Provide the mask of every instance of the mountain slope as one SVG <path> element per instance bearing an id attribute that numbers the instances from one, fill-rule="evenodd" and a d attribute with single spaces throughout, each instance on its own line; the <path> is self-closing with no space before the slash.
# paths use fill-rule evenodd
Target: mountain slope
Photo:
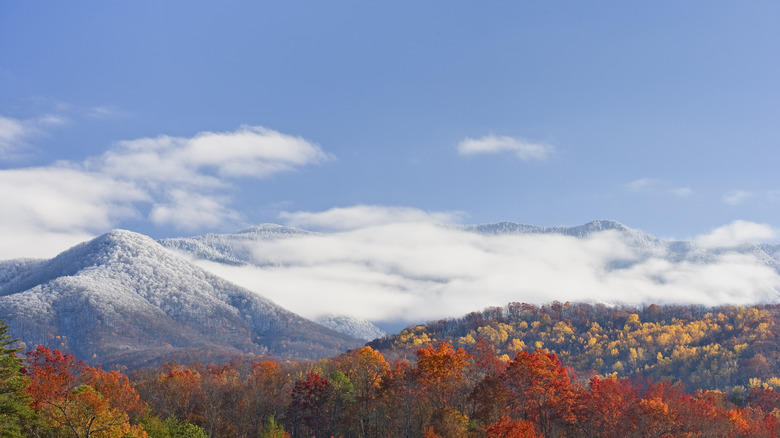
<path id="1" fill-rule="evenodd" d="M 284 309 L 263 297 L 219 278 L 192 264 L 145 236 L 127 231 L 116 230 L 70 249 L 48 261 L 6 263 L 0 272 L 6 277 L 0 285 L 0 318 L 8 322 L 11 333 L 20 338 L 30 347 L 39 343 L 67 350 L 89 361 L 116 362 L 133 365 L 157 357 L 197 356 L 202 354 L 228 357 L 243 354 L 263 354 L 312 359 L 332 355 L 362 343 L 314 323 Z"/>
<path id="2" fill-rule="evenodd" d="M 159 241 L 162 246 L 196 259 L 236 266 L 249 265 L 260 267 L 271 267 L 272 263 L 258 261 L 253 252 L 256 246 L 272 240 L 287 239 L 316 235 L 317 233 L 290 227 L 273 224 L 261 224 L 230 234 L 210 234 L 187 238 L 175 238 L 163 239 Z M 317 322 L 331 329 L 352 337 L 368 341 L 383 336 L 384 332 L 369 321 L 354 316 L 338 315 L 326 315 L 316 319 Z"/>
<path id="3" fill-rule="evenodd" d="M 185 238 L 175 238 L 161 239 L 158 243 L 167 248 L 188 254 L 199 259 L 232 265 L 252 264 L 252 250 L 253 246 L 264 241 L 312 235 L 316 233 L 274 224 L 262 224 L 257 226 L 250 227 L 231 234 L 208 234 L 200 236 Z"/>
<path id="4" fill-rule="evenodd" d="M 348 316 L 338 315 L 327 315 L 317 319 L 316 322 L 331 329 L 366 341 L 370 341 L 385 336 L 386 333 L 373 324 L 363 319 Z"/>
<path id="5" fill-rule="evenodd" d="M 412 357 L 419 348 L 445 341 L 457 347 L 473 351 L 481 338 L 495 354 L 513 358 L 520 351 L 532 351 L 542 347 L 558 355 L 564 365 L 586 375 L 618 373 L 621 377 L 650 379 L 654 381 L 682 381 L 686 390 L 720 390 L 729 393 L 736 386 L 749 387 L 780 376 L 780 305 L 732 306 L 708 307 L 704 306 L 656 305 L 637 307 L 594 305 L 584 303 L 554 302 L 543 306 L 513 302 L 504 306 L 475 311 L 461 317 L 412 326 L 395 335 L 391 335 L 369 342 L 369 346 L 382 352 L 388 360 L 403 357 Z"/>

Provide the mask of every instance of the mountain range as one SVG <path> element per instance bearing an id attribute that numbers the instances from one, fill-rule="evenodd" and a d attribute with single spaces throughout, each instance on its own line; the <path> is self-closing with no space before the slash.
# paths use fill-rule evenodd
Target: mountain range
<path id="1" fill-rule="evenodd" d="M 608 231 L 618 233 L 621 239 L 632 251 L 631 260 L 609 266 L 611 270 L 629 267 L 653 257 L 674 263 L 685 261 L 697 263 L 709 263 L 714 261 L 720 256 L 727 253 L 749 255 L 764 265 L 780 273 L 780 245 L 757 243 L 744 243 L 734 246 L 706 246 L 693 241 L 682 241 L 662 239 L 628 227 L 616 221 L 608 220 L 595 220 L 580 226 L 565 226 L 545 227 L 505 222 L 491 224 L 458 226 L 463 230 L 488 235 L 562 235 L 583 239 L 598 233 Z"/>
<path id="2" fill-rule="evenodd" d="M 371 318 L 354 314 L 371 310 L 359 304 L 352 314 L 321 311 L 314 322 L 280 306 L 254 289 L 237 285 L 232 278 L 216 276 L 212 267 L 250 268 L 256 272 L 277 272 L 289 268 L 289 259 L 267 252 L 290 250 L 283 243 L 310 242 L 329 237 L 329 233 L 320 233 L 272 224 L 264 224 L 230 234 L 218 234 L 158 240 L 131 231 L 115 230 L 76 246 L 49 260 L 23 259 L 0 261 L 0 319 L 7 321 L 11 333 L 29 348 L 42 343 L 72 353 L 89 362 L 136 367 L 163 361 L 225 361 L 248 354 L 294 359 L 313 359 L 334 355 L 384 335 Z M 774 279 L 780 274 L 780 245 L 746 244 L 728 248 L 704 246 L 693 242 L 663 240 L 612 221 L 594 221 L 577 227 L 540 227 L 506 222 L 484 225 L 440 225 L 426 230 L 448 230 L 457 233 L 458 240 L 479 235 L 478 247 L 505 241 L 514 246 L 527 244 L 526 240 L 510 240 L 518 236 L 565 236 L 578 242 L 608 234 L 630 250 L 630 254 L 611 257 L 598 269 L 605 274 L 627 272 L 649 261 L 701 266 L 722 262 L 723 255 L 741 255 L 763 275 L 773 271 L 772 280 L 761 285 L 760 300 L 777 302 L 780 292 Z M 461 279 L 419 277 L 400 291 L 407 295 L 389 296 L 388 300 L 404 300 L 411 296 L 444 295 L 446 285 L 464 283 Z M 327 302 L 338 308 L 350 306 L 349 300 L 322 293 L 316 285 L 300 292 L 315 307 Z M 408 272 L 426 261 L 413 260 L 409 266 L 393 261 L 387 272 L 395 278 L 412 278 Z M 348 261 L 362 269 L 378 269 L 386 262 L 360 258 Z M 353 254 L 334 253 L 339 263 Z M 444 312 L 438 301 L 427 310 Z M 259 284 L 263 290 L 271 290 L 279 284 Z M 430 291 L 416 292 L 415 285 L 431 287 Z M 347 282 L 364 280 L 350 273 Z M 523 297 L 511 295 L 510 300 L 523 301 Z M 375 293 L 367 287 L 364 297 Z M 250 283 L 257 285 L 263 281 L 253 279 Z M 382 277 L 388 284 L 395 279 Z M 552 294 L 546 300 L 560 299 Z M 292 273 L 300 278 L 302 270 Z M 305 263 L 316 265 L 317 259 Z"/>
<path id="3" fill-rule="evenodd" d="M 608 220 L 595 220 L 579 226 L 562 226 L 546 227 L 509 222 L 475 225 L 454 225 L 449 227 L 457 230 L 490 236 L 533 235 L 557 235 L 568 236 L 583 239 L 608 230 L 617 233 L 638 256 L 633 260 L 640 261 L 652 256 L 656 256 L 672 262 L 687 261 L 707 262 L 726 252 L 734 252 L 756 256 L 763 263 L 780 272 L 780 244 L 745 243 L 735 247 L 707 247 L 692 241 L 682 241 L 662 239 L 629 227 L 616 221 Z M 224 264 L 266 266 L 270 264 L 258 258 L 253 250 L 257 244 L 277 240 L 318 235 L 314 232 L 275 224 L 261 224 L 230 234 L 209 234 L 193 237 L 163 239 L 159 241 L 161 245 L 196 258 Z"/>

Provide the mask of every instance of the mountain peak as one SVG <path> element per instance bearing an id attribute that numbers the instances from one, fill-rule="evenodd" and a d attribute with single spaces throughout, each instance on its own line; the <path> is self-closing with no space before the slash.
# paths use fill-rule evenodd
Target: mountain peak
<path id="1" fill-rule="evenodd" d="M 248 235 L 267 236 L 271 235 L 278 236 L 289 235 L 310 234 L 312 232 L 292 227 L 270 223 L 264 223 L 243 229 L 235 233 L 235 235 Z"/>
<path id="2" fill-rule="evenodd" d="M 283 357 L 302 357 L 313 359 L 330 355 L 361 345 L 357 339 L 337 333 L 303 318 L 279 306 L 262 296 L 217 277 L 162 246 L 148 236 L 125 230 L 113 230 L 66 251 L 51 260 L 15 267 L 6 284 L 0 285 L 0 318 L 7 321 L 16 335 L 30 345 L 44 344 L 76 353 L 81 357 L 135 365 L 145 360 L 161 359 L 160 354 L 175 355 L 188 351 L 211 351 L 228 357 L 240 354 L 271 354 Z M 67 345 L 50 345 L 54 335 L 67 339 Z"/>
<path id="3" fill-rule="evenodd" d="M 544 227 L 505 221 L 491 224 L 459 226 L 459 228 L 484 234 L 561 234 L 579 237 L 584 237 L 592 233 L 601 231 L 616 230 L 622 232 L 629 232 L 633 230 L 619 222 L 611 220 L 595 220 L 579 226 L 564 226 Z"/>
<path id="4" fill-rule="evenodd" d="M 288 228 L 282 225 L 270 223 L 265 223 L 257 225 L 251 226 L 238 231 L 236 234 L 250 234 L 269 231 L 276 231 Z"/>
<path id="5" fill-rule="evenodd" d="M 124 229 L 114 229 L 101 235 L 90 241 L 86 242 L 86 245 L 96 247 L 105 246 L 109 246 L 130 248 L 134 248 L 146 246 L 158 246 L 157 242 L 153 239 L 145 235 Z"/>
<path id="6" fill-rule="evenodd" d="M 590 229 L 594 231 L 609 230 L 615 229 L 623 231 L 628 230 L 630 228 L 621 223 L 613 220 L 607 220 L 601 219 L 591 221 L 583 225 L 582 227 Z"/>

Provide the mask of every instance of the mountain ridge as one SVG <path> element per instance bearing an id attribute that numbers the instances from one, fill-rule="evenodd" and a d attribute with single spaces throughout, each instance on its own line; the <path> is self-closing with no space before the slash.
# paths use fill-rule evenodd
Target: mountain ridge
<path id="1" fill-rule="evenodd" d="M 264 297 L 228 282 L 190 263 L 179 255 L 163 247 L 149 237 L 124 230 L 113 230 L 92 240 L 78 245 L 47 261 L 32 263 L 28 269 L 21 269 L 0 287 L 0 319 L 5 319 L 14 334 L 27 343 L 51 345 L 76 353 L 81 357 L 113 360 L 121 356 L 126 363 L 141 360 L 152 352 L 174 356 L 177 350 L 219 350 L 226 356 L 242 354 L 272 355 L 313 359 L 330 355 L 361 345 L 360 341 L 328 329 L 280 307 Z"/>

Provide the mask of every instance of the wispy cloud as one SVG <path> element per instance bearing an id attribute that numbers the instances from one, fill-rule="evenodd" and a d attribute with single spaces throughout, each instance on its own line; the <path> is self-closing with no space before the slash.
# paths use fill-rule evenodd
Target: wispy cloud
<path id="1" fill-rule="evenodd" d="M 230 196 L 226 195 L 232 187 L 232 181 L 238 178 L 266 178 L 332 159 L 331 155 L 307 140 L 260 127 L 243 127 L 236 131 L 223 133 L 204 132 L 190 138 L 161 136 L 120 142 L 112 149 L 100 156 L 89 158 L 80 163 L 64 162 L 51 166 L 0 171 L 0 204 L 5 209 L 0 221 L 0 258 L 45 255 L 33 245 L 14 253 L 8 242 L 21 239 L 19 230 L 28 230 L 27 238 L 37 242 L 36 236 L 52 232 L 72 233 L 80 238 L 92 232 L 114 226 L 118 221 L 131 217 L 139 217 L 142 205 L 150 206 L 149 220 L 158 225 L 168 225 L 187 230 L 218 226 L 237 221 L 240 215 L 231 208 Z M 22 134 L 13 134 L 16 124 L 12 121 L 7 129 L 8 137 L 15 138 Z M 4 234 L 14 234 L 10 241 Z"/>
<path id="2" fill-rule="evenodd" d="M 751 192 L 737 189 L 732 190 L 724 194 L 722 198 L 725 203 L 732 205 L 739 205 L 748 199 L 752 198 L 755 195 Z"/>
<path id="3" fill-rule="evenodd" d="M 694 191 L 689 187 L 679 187 L 671 190 L 671 193 L 676 196 L 681 197 L 688 197 L 693 195 Z"/>
<path id="4" fill-rule="evenodd" d="M 629 191 L 636 192 L 646 191 L 647 190 L 654 185 L 658 183 L 658 180 L 650 178 L 642 178 L 632 181 L 625 186 Z"/>
<path id="5" fill-rule="evenodd" d="M 675 187 L 667 181 L 651 178 L 640 178 L 626 184 L 626 189 L 631 192 L 657 194 L 671 195 L 678 197 L 688 197 L 693 195 L 694 191 L 689 187 Z"/>
<path id="6" fill-rule="evenodd" d="M 87 108 L 83 111 L 85 116 L 92 119 L 101 120 L 111 119 L 121 117 L 127 116 L 126 112 L 113 105 L 100 105 Z"/>
<path id="7" fill-rule="evenodd" d="M 29 135 L 29 128 L 22 122 L 18 120 L 0 116 L 0 158 L 4 158 L 6 156 L 19 145 L 24 138 Z"/>
<path id="8" fill-rule="evenodd" d="M 27 146 L 27 142 L 33 137 L 41 134 L 48 128 L 66 123 L 68 121 L 64 117 L 56 115 L 45 115 L 38 118 L 22 120 L 0 116 L 0 159 L 5 159 L 12 158 Z"/>
<path id="9" fill-rule="evenodd" d="M 540 143 L 531 142 L 521 138 L 515 138 L 507 136 L 501 136 L 489 135 L 479 138 L 466 138 L 458 144 L 457 149 L 460 155 L 492 154 L 508 152 L 512 153 L 522 160 L 545 160 L 553 153 L 554 149 L 552 146 Z"/>
<path id="10" fill-rule="evenodd" d="M 429 212 L 419 209 L 404 207 L 394 207 L 371 205 L 358 205 L 344 208 L 334 208 L 321 212 L 282 212 L 279 217 L 289 226 L 331 230 L 349 230 L 373 226 L 396 223 L 453 223 L 463 216 L 463 212 Z"/>

